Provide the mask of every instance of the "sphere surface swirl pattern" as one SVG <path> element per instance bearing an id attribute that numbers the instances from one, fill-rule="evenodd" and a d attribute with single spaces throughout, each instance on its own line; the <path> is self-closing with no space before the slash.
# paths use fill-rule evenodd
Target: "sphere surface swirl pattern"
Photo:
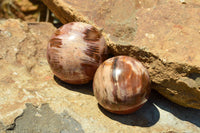
<path id="1" fill-rule="evenodd" d="M 100 105 L 107 110 L 114 113 L 121 114 L 126 114 L 131 113 L 139 109 L 147 100 L 149 96 L 150 92 L 150 80 L 149 75 L 146 68 L 137 60 L 131 57 L 125 56 L 117 56 L 107 60 L 100 65 L 95 74 L 93 85 L 94 94 Z"/>
<path id="2" fill-rule="evenodd" d="M 48 44 L 47 51 L 47 59 L 53 73 L 59 78 L 65 82 L 72 84 L 83 84 L 87 83 L 92 80 L 95 72 L 98 67 L 107 57 L 107 47 L 106 42 L 100 31 L 98 30 L 94 27 L 88 24 L 80 22 L 72 22 L 67 24 L 66 24 L 59 28 L 53 35 L 50 40 Z"/>

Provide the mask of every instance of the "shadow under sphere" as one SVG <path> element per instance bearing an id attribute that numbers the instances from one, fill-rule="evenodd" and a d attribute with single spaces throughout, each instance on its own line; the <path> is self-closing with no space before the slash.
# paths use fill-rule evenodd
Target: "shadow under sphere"
<path id="1" fill-rule="evenodd" d="M 57 77 L 54 75 L 54 79 L 56 82 L 56 83 L 65 88 L 73 91 L 79 92 L 85 94 L 94 96 L 93 93 L 92 85 L 92 81 L 90 81 L 90 82 L 86 84 L 82 84 L 78 85 L 69 84 L 61 80 Z"/>
<path id="2" fill-rule="evenodd" d="M 155 105 L 156 105 L 160 108 L 172 114 L 176 117 L 183 121 L 187 121 L 199 127 L 200 127 L 200 110 L 191 108 L 187 108 L 174 103 L 170 101 L 162 96 L 157 92 L 155 92 L 154 95 L 154 99 L 151 99 L 154 101 Z"/>
<path id="3" fill-rule="evenodd" d="M 105 110 L 102 106 L 98 104 L 99 109 L 101 110 L 103 114 L 112 119 L 124 124 L 133 126 L 148 127 L 152 126 L 157 123 L 160 117 L 160 114 L 158 110 L 152 102 L 151 97 L 153 95 L 151 95 L 148 101 L 138 110 L 137 111 L 130 114 L 124 115 L 120 115 L 111 113 Z"/>

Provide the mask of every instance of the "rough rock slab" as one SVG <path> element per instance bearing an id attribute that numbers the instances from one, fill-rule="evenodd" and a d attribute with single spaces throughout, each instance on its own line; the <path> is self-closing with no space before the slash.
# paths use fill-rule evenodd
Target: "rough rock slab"
<path id="1" fill-rule="evenodd" d="M 56 30 L 50 23 L 27 23 L 16 20 L 5 20 L 0 22 L 0 68 L 1 72 L 0 77 L 0 132 L 4 132 L 19 133 L 23 132 L 27 133 L 32 132 L 38 133 L 43 132 L 59 132 L 63 133 L 73 131 L 91 133 L 127 132 L 136 133 L 159 133 L 161 132 L 166 133 L 175 132 L 200 133 L 200 111 L 195 109 L 185 108 L 171 102 L 167 100 L 155 91 L 151 93 L 150 99 L 141 109 L 134 113 L 129 115 L 115 115 L 108 112 L 101 108 L 93 95 L 91 83 L 86 85 L 80 85 L 82 86 L 65 84 L 55 77 L 53 76 L 46 59 L 46 50 L 47 42 L 51 35 Z"/>
<path id="2" fill-rule="evenodd" d="M 148 69 L 153 83 L 152 87 L 160 93 L 172 101 L 186 107 L 190 107 L 200 109 L 200 53 L 199 55 L 200 47 L 199 48 L 200 40 L 200 2 L 197 0 L 188 0 L 184 2 L 179 0 L 127 0 L 126 2 L 121 0 L 116 1 L 114 0 L 98 0 L 94 1 L 90 0 L 51 0 L 53 1 L 43 0 L 43 1 L 62 22 L 65 23 L 72 21 L 83 21 L 104 29 L 105 35 L 108 39 L 108 44 L 110 47 L 112 53 L 116 55 L 127 55 L 132 56 L 143 62 Z"/>
<path id="3" fill-rule="evenodd" d="M 19 116 L 16 118 L 14 123 L 8 127 L 7 128 L 7 133 L 13 133 L 13 131 L 17 133 L 22 133 L 20 132 L 27 133 L 72 133 L 84 133 L 80 123 L 79 123 L 69 115 L 68 114 L 67 112 L 63 112 L 62 114 L 57 114 L 52 110 L 51 109 L 48 104 L 42 104 L 41 107 L 36 107 L 31 104 L 26 104 L 26 108 L 24 109 L 23 114 Z"/>

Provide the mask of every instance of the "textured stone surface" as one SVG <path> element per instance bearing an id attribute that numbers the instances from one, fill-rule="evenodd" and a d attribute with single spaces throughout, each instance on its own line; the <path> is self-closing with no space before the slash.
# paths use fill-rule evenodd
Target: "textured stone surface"
<path id="1" fill-rule="evenodd" d="M 37 21 L 41 14 L 42 14 L 41 11 L 39 11 L 40 6 L 42 6 L 42 4 L 39 5 L 40 2 L 39 1 L 25 0 L 1 0 L 0 3 L 1 8 L 0 9 L 0 18 L 20 18 L 21 20 L 25 20 L 31 22 L 29 21 L 33 22 Z M 43 7 L 44 9 L 44 6 Z"/>
<path id="2" fill-rule="evenodd" d="M 84 133 L 80 124 L 76 120 L 69 116 L 67 112 L 63 112 L 62 114 L 55 114 L 48 105 L 49 104 L 42 104 L 41 107 L 35 107 L 31 104 L 26 104 L 26 108 L 24 109 L 23 114 L 19 116 L 16 118 L 14 123 L 8 128 L 7 129 L 7 133 L 13 133 L 13 131 L 17 133 L 23 132 L 24 133 L 46 133 L 44 132 L 53 133 L 77 133 Z"/>
<path id="3" fill-rule="evenodd" d="M 150 99 L 141 109 L 134 113 L 129 115 L 115 115 L 108 112 L 101 108 L 93 95 L 91 83 L 86 85 L 80 85 L 82 86 L 65 84 L 55 77 L 53 76 L 46 59 L 46 52 L 47 42 L 51 35 L 56 30 L 50 23 L 27 23 L 16 20 L 7 20 L 5 21 L 0 21 L 0 71 L 1 69 L 0 79 L 0 132 L 12 132 L 17 133 L 29 130 L 37 132 L 42 131 L 46 132 L 44 128 L 48 127 L 52 131 L 59 131 L 64 133 L 74 129 L 74 124 L 76 126 L 75 130 L 79 130 L 81 132 L 95 132 L 99 133 L 118 132 L 127 132 L 144 133 L 148 132 L 159 133 L 175 132 L 200 133 L 200 110 L 192 109 L 182 107 L 170 102 L 154 91 L 151 94 Z M 194 83 L 194 81 L 186 78 L 182 78 L 183 81 L 188 80 L 188 82 Z M 191 78 L 195 78 L 195 75 L 191 75 Z M 195 80 L 199 82 L 199 77 Z"/>
<path id="4" fill-rule="evenodd" d="M 0 68 L 1 72 L 0 81 L 0 87 L 1 91 L 0 96 L 0 105 L 1 103 L 0 110 L 0 119 L 6 121 L 10 123 L 15 116 L 13 118 L 13 114 L 18 115 L 22 113 L 21 108 L 25 107 L 24 103 L 31 101 L 36 105 L 42 100 L 42 98 L 37 91 L 38 89 L 40 90 L 37 86 L 45 85 L 47 83 L 42 82 L 42 84 L 38 84 L 38 81 L 45 81 L 51 76 L 46 58 L 46 48 L 48 40 L 52 33 L 55 29 L 51 24 L 39 23 L 41 24 L 35 23 L 29 23 L 29 24 L 22 22 L 17 21 L 19 20 L 0 20 L 0 47 L 1 45 L 0 54 Z"/>
<path id="5" fill-rule="evenodd" d="M 117 1 L 113 0 L 98 0 L 94 2 L 90 0 L 83 1 L 79 0 L 51 0 L 53 1 L 42 0 L 57 16 L 64 24 L 70 21 L 82 21 L 93 24 L 100 28 L 104 28 L 105 36 L 108 37 L 108 43 L 113 54 L 118 55 L 128 55 L 133 56 L 143 62 L 150 72 L 150 76 L 153 82 L 153 88 L 172 101 L 186 107 L 190 107 L 200 109 L 200 85 L 199 81 L 200 69 L 200 55 L 199 53 L 200 49 L 199 45 L 200 41 L 200 2 L 197 0 L 188 0 L 184 2 L 177 0 L 129 0 L 125 2 L 121 0 Z"/>

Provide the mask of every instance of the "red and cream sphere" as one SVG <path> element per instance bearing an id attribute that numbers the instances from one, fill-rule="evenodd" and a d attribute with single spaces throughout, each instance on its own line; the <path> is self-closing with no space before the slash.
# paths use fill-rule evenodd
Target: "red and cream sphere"
<path id="1" fill-rule="evenodd" d="M 139 109 L 147 100 L 149 96 L 150 92 L 150 80 L 149 75 L 146 68 L 137 60 L 134 58 L 126 56 L 117 56 L 107 60 L 100 65 L 95 74 L 93 82 L 93 87 L 94 95 L 101 106 L 107 110 L 114 113 L 119 114 L 128 114 L 133 112 Z"/>
<path id="2" fill-rule="evenodd" d="M 73 22 L 64 25 L 58 29 L 57 30 L 53 35 L 50 40 L 48 44 L 47 51 L 47 59 L 53 73 L 59 78 L 65 82 L 72 84 L 83 84 L 87 83 L 92 80 L 95 72 L 98 67 L 107 57 L 107 47 L 106 42 L 100 31 L 91 25 L 85 23 L 79 22 Z"/>

